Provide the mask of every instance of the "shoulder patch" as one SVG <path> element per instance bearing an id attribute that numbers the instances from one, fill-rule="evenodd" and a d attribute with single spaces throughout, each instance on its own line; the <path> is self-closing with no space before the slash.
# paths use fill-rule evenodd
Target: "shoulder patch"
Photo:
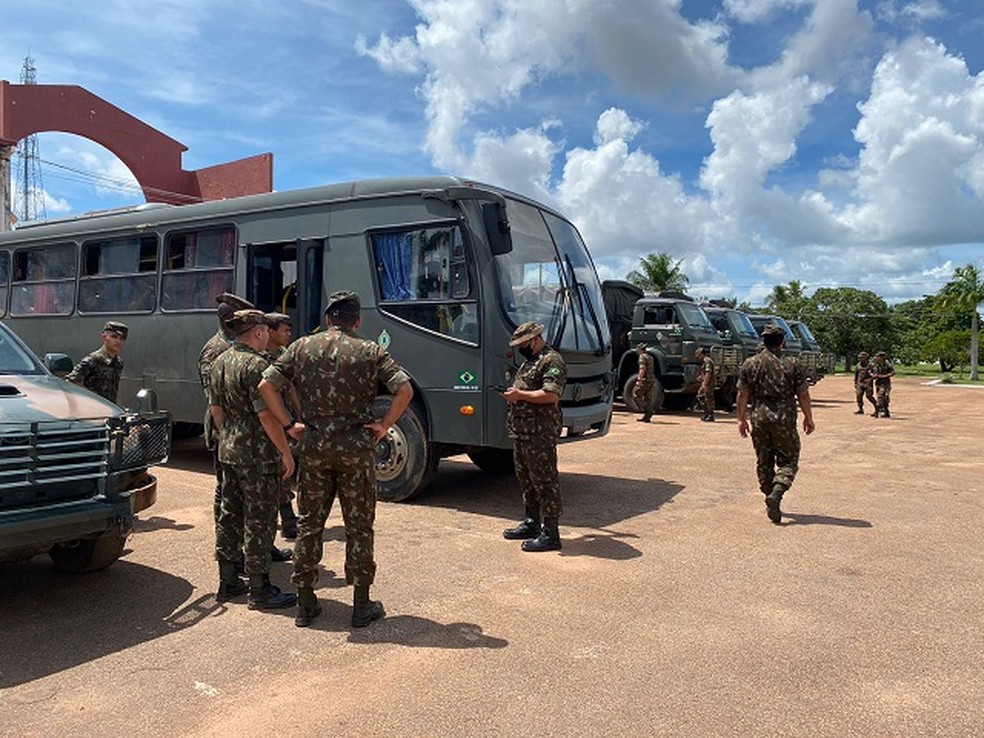
<path id="1" fill-rule="evenodd" d="M 545 373 L 546 376 L 555 377 L 562 373 L 559 368 L 555 367 L 549 367 Z"/>

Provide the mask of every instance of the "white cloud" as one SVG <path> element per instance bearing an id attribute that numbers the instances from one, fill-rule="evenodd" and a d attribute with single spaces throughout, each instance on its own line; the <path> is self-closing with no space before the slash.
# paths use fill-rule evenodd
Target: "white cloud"
<path id="1" fill-rule="evenodd" d="M 744 23 L 759 23 L 774 13 L 783 10 L 793 9 L 809 5 L 814 0 L 724 0 L 723 6 L 726 12 L 737 20 Z"/>
<path id="2" fill-rule="evenodd" d="M 597 145 L 620 139 L 629 142 L 645 127 L 645 123 L 631 119 L 625 111 L 617 108 L 609 108 L 600 115 L 595 128 L 594 141 Z"/>

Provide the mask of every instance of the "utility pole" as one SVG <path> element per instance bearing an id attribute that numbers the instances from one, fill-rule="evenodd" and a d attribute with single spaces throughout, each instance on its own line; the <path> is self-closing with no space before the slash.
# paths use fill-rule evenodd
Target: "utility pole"
<path id="1" fill-rule="evenodd" d="M 17 148 L 12 175 L 17 177 L 18 189 L 13 207 L 13 213 L 18 220 L 23 221 L 42 219 L 46 217 L 43 186 L 37 133 L 23 138 Z M 20 84 L 31 85 L 37 84 L 36 71 L 33 58 L 29 55 L 24 59 L 20 79 Z"/>

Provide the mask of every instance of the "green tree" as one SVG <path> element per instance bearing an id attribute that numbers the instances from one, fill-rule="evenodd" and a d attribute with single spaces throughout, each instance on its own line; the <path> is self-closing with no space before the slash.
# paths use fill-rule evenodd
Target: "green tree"
<path id="1" fill-rule="evenodd" d="M 928 359 L 939 362 L 941 371 L 949 372 L 958 366 L 964 366 L 968 359 L 967 347 L 970 337 L 970 330 L 946 330 L 935 335 L 923 348 L 924 353 Z"/>
<path id="2" fill-rule="evenodd" d="M 939 291 L 939 305 L 942 310 L 962 313 L 971 315 L 969 355 L 971 369 L 970 380 L 978 381 L 979 331 L 979 320 L 978 307 L 984 300 L 984 277 L 975 265 L 969 264 L 955 269 L 953 279 Z"/>
<path id="3" fill-rule="evenodd" d="M 939 306 L 940 298 L 935 295 L 925 295 L 921 299 L 902 302 L 892 307 L 892 322 L 898 342 L 895 358 L 905 364 L 915 364 L 921 361 L 940 361 L 944 354 L 939 351 L 939 345 L 934 343 L 937 337 L 948 331 L 966 330 L 966 318 L 953 313 L 944 312 Z M 941 364 L 941 371 L 950 371 L 947 367 Z"/>
<path id="4" fill-rule="evenodd" d="M 793 319 L 802 320 L 809 301 L 803 291 L 802 283 L 797 280 L 791 280 L 788 285 L 775 285 L 767 301 L 769 311 L 786 319 Z"/>
<path id="5" fill-rule="evenodd" d="M 846 368 L 850 370 L 854 358 L 861 349 L 871 352 L 878 350 L 894 351 L 896 342 L 887 304 L 884 300 L 873 292 L 849 287 L 834 288 L 820 288 L 809 298 L 802 317 L 808 324 L 825 350 L 844 357 Z"/>
<path id="6" fill-rule="evenodd" d="M 641 258 L 639 269 L 634 270 L 627 275 L 627 280 L 633 284 L 647 291 L 658 292 L 669 290 L 685 291 L 689 283 L 689 279 L 680 268 L 683 260 L 674 261 L 670 255 L 663 252 L 646 255 Z"/>

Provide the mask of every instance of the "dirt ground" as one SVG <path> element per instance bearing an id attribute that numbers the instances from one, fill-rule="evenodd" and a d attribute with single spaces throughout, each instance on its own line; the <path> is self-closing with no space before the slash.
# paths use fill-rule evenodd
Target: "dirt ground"
<path id="1" fill-rule="evenodd" d="M 617 408 L 611 433 L 603 439 L 560 447 L 563 552 L 528 555 L 499 534 L 522 513 L 514 480 L 486 476 L 463 458 L 445 460 L 435 487 L 412 503 L 379 505 L 377 529 L 378 578 L 373 594 L 386 602 L 387 618 L 362 631 L 349 628 L 351 590 L 343 585 L 340 515 L 332 512 L 319 591 L 326 610 L 310 629 L 294 628 L 293 613 L 251 613 L 242 602 L 216 604 L 209 461 L 197 440 L 181 443 L 168 466 L 159 469 L 160 501 L 144 514 L 122 560 L 106 571 L 81 577 L 59 574 L 45 558 L 0 567 L 0 724 L 5 735 L 290 736 L 956 736 L 984 736 L 984 620 L 981 449 L 984 391 L 896 379 L 890 420 L 856 416 L 850 377 L 830 377 L 813 389 L 817 432 L 803 441 L 800 475 L 785 500 L 783 525 L 770 525 L 755 480 L 751 443 L 739 438 L 734 417 L 719 412 L 716 424 L 701 423 L 697 414 L 659 414 L 649 426 Z M 277 563 L 273 580 L 287 588 L 290 567 Z"/>

